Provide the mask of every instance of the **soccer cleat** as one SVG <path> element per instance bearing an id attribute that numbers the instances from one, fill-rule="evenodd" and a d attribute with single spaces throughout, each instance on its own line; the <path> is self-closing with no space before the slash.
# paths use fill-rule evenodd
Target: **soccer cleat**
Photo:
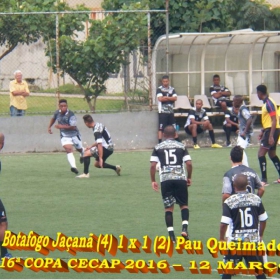
<path id="1" fill-rule="evenodd" d="M 80 172 L 76 169 L 78 168 L 71 167 L 71 172 L 72 172 L 76 174 L 78 174 Z"/>
<path id="2" fill-rule="evenodd" d="M 186 230 L 182 230 L 181 236 L 184 237 L 185 240 L 189 240 L 189 235 L 187 231 Z"/>
<path id="3" fill-rule="evenodd" d="M 210 146 L 213 148 L 222 148 L 222 146 L 216 143 L 215 143 Z"/>
<path id="4" fill-rule="evenodd" d="M 280 184 L 280 178 L 278 179 L 272 183 L 276 184 Z"/>
<path id="5" fill-rule="evenodd" d="M 196 144 L 192 147 L 195 149 L 200 149 L 200 146 L 197 144 Z"/>
<path id="6" fill-rule="evenodd" d="M 9 259 L 13 258 L 12 254 L 8 253 L 6 253 L 4 257 L 5 258 Z"/>
<path id="7" fill-rule="evenodd" d="M 77 178 L 89 178 L 90 177 L 89 173 L 87 174 L 84 173 L 78 176 L 75 177 Z"/>
<path id="8" fill-rule="evenodd" d="M 231 142 L 227 142 L 226 147 L 232 147 L 232 146 Z"/>
<path id="9" fill-rule="evenodd" d="M 118 176 L 120 176 L 121 170 L 121 166 L 120 165 L 116 165 L 116 170 L 115 170 Z"/>
<path id="10" fill-rule="evenodd" d="M 270 185 L 266 182 L 262 181 L 261 183 L 262 187 L 266 187 Z"/>

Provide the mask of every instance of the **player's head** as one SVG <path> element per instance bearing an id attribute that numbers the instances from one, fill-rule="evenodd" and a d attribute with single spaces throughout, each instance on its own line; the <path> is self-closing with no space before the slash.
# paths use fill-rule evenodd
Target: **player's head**
<path id="1" fill-rule="evenodd" d="M 246 175 L 242 174 L 237 174 L 235 177 L 233 182 L 233 186 L 235 190 L 235 192 L 242 191 L 246 191 L 246 188 L 248 184 L 248 177 Z"/>
<path id="2" fill-rule="evenodd" d="M 195 105 L 197 111 L 200 111 L 203 105 L 203 101 L 201 99 L 197 99 Z"/>
<path id="3" fill-rule="evenodd" d="M 168 75 L 164 75 L 162 78 L 162 86 L 167 87 L 169 86 L 169 76 Z"/>
<path id="4" fill-rule="evenodd" d="M 220 76 L 218 74 L 214 74 L 216 75 L 213 75 L 213 84 L 215 85 L 219 85 L 220 83 Z"/>
<path id="5" fill-rule="evenodd" d="M 243 148 L 239 146 L 236 146 L 232 148 L 230 153 L 231 161 L 234 163 L 241 163 L 243 159 Z"/>
<path id="6" fill-rule="evenodd" d="M 20 70 L 16 70 L 14 73 L 14 76 L 17 82 L 20 83 L 22 82 L 22 72 Z"/>
<path id="7" fill-rule="evenodd" d="M 164 138 L 168 139 L 173 138 L 175 138 L 176 132 L 175 128 L 173 126 L 169 125 L 170 126 L 166 126 L 164 129 L 163 134 Z"/>
<path id="8" fill-rule="evenodd" d="M 243 102 L 243 96 L 241 95 L 236 95 L 235 97 L 234 95 L 233 102 L 233 108 L 235 112 L 238 112 L 240 107 L 241 107 L 241 106 Z"/>
<path id="9" fill-rule="evenodd" d="M 66 113 L 68 109 L 67 100 L 65 99 L 60 99 L 59 102 L 59 109 L 61 113 Z"/>
<path id="10" fill-rule="evenodd" d="M 257 89 L 257 94 L 259 99 L 262 100 L 266 97 L 267 93 L 267 87 L 264 85 L 259 85 L 258 87 L 257 85 L 256 91 Z"/>
<path id="11" fill-rule="evenodd" d="M 91 115 L 87 114 L 88 115 L 84 115 L 83 118 L 85 125 L 90 128 L 91 127 L 94 125 L 94 121 Z"/>
<path id="12" fill-rule="evenodd" d="M 0 133 L 0 150 L 2 150 L 4 146 L 4 143 L 5 137 L 3 133 Z"/>

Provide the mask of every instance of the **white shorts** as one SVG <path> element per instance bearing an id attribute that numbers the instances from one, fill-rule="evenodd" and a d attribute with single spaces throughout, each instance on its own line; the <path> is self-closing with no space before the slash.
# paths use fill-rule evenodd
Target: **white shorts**
<path id="1" fill-rule="evenodd" d="M 243 148 L 244 149 L 246 149 L 249 145 L 248 138 L 247 136 L 244 140 L 241 136 L 238 136 L 237 141 L 237 146 L 239 146 Z"/>
<path id="2" fill-rule="evenodd" d="M 61 138 L 61 142 L 62 146 L 68 145 L 72 145 L 77 149 L 81 149 L 83 148 L 82 143 L 78 136 L 73 136 L 75 137 L 63 137 Z"/>

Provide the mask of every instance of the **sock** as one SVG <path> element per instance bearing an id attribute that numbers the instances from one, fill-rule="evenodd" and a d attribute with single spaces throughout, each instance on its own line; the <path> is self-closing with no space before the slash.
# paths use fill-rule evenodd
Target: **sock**
<path id="1" fill-rule="evenodd" d="M 74 153 L 67 153 L 67 158 L 69 163 L 72 168 L 76 168 L 76 164 L 74 155 L 72 154 Z"/>
<path id="2" fill-rule="evenodd" d="M 158 143 L 161 143 L 162 141 L 162 139 L 158 139 Z"/>
<path id="3" fill-rule="evenodd" d="M 166 211 L 165 214 L 165 219 L 167 228 L 172 227 L 173 227 L 173 213 L 170 211 Z"/>
<path id="4" fill-rule="evenodd" d="M 197 136 L 195 137 L 193 137 L 193 142 L 195 146 L 197 143 Z"/>
<path id="5" fill-rule="evenodd" d="M 189 214 L 189 209 L 187 208 L 185 208 L 181 210 L 182 224 L 182 232 L 183 230 L 187 231 L 188 226 Z"/>
<path id="6" fill-rule="evenodd" d="M 180 142 L 180 140 L 178 136 L 177 138 L 175 138 L 176 141 Z"/>
<path id="7" fill-rule="evenodd" d="M 84 157 L 84 174 L 88 174 L 89 172 L 90 161 L 90 157 Z"/>
<path id="8" fill-rule="evenodd" d="M 262 182 L 267 182 L 267 175 L 266 164 L 267 166 L 266 157 L 264 156 L 262 156 L 257 159 L 259 159 L 259 163 L 261 171 L 262 177 Z"/>
<path id="9" fill-rule="evenodd" d="M 246 154 L 244 149 L 243 151 L 243 157 L 242 164 L 248 167 L 249 167 L 247 155 Z"/>
<path id="10" fill-rule="evenodd" d="M 280 179 L 280 162 L 278 156 L 276 155 L 275 157 L 271 158 L 272 161 L 277 171 L 278 171 L 279 177 Z"/>
<path id="11" fill-rule="evenodd" d="M 215 140 L 214 131 L 213 130 L 209 130 L 209 134 L 212 144 L 215 144 Z"/>
<path id="12" fill-rule="evenodd" d="M 0 241 L 1 253 L 1 258 L 5 256 L 8 252 L 7 248 L 2 246 L 3 242 L 4 241 Z"/>
<path id="13" fill-rule="evenodd" d="M 231 127 L 225 127 L 225 131 L 226 135 L 227 143 L 230 143 L 230 137 L 231 131 Z"/>
<path id="14" fill-rule="evenodd" d="M 111 169 L 116 170 L 116 166 L 111 165 L 103 162 L 103 168 L 107 168 Z"/>

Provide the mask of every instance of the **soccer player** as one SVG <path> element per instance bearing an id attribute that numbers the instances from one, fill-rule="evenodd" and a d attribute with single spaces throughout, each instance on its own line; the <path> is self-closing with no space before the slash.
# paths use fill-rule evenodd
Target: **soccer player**
<path id="1" fill-rule="evenodd" d="M 173 107 L 174 109 L 174 103 L 177 99 L 177 95 L 174 88 L 169 85 L 169 76 L 166 75 L 162 77 L 162 85 L 158 87 L 156 94 L 157 95 L 158 103 L 159 121 L 158 140 L 159 144 L 162 140 L 162 133 L 164 129 L 167 125 L 171 125 L 175 127 L 176 129 L 176 124 L 174 114 Z M 176 133 L 176 140 L 179 141 L 178 135 Z"/>
<path id="2" fill-rule="evenodd" d="M 7 248 L 2 246 L 5 234 L 5 230 L 6 231 L 8 227 L 8 223 L 6 213 L 5 208 L 0 198 L 0 244 L 1 250 L 0 252 L 1 258 L 12 258 L 12 255 L 8 252 Z M 4 146 L 4 134 L 2 133 L 0 133 L 0 152 Z M 1 167 L 0 170 L 1 172 Z"/>
<path id="3" fill-rule="evenodd" d="M 77 170 L 75 158 L 73 154 L 73 145 L 80 153 L 80 162 L 83 163 L 83 148 L 79 131 L 77 127 L 77 121 L 76 117 L 74 113 L 68 109 L 67 100 L 61 99 L 59 102 L 59 110 L 56 111 L 50 121 L 48 128 L 48 132 L 51 134 L 53 133 L 51 129 L 52 125 L 57 121 L 59 123 L 54 126 L 60 130 L 61 143 L 67 154 L 67 158 L 69 163 L 71 167 L 71 172 L 77 174 L 80 172 Z"/>
<path id="4" fill-rule="evenodd" d="M 231 147 L 232 146 L 230 140 L 231 131 L 232 132 L 237 132 L 239 127 L 238 122 L 238 118 L 233 108 L 231 109 L 227 109 L 225 112 L 225 120 L 223 123 L 223 130 L 225 131 L 226 135 L 226 141 L 227 141 L 226 145 L 227 147 Z"/>
<path id="5" fill-rule="evenodd" d="M 114 170 L 120 177 L 121 170 L 121 166 L 119 165 L 114 166 L 109 164 L 105 162 L 109 156 L 113 154 L 114 146 L 110 134 L 108 130 L 102 123 L 94 122 L 93 118 L 89 115 L 84 115 L 83 117 L 85 125 L 89 128 L 93 130 L 93 132 L 95 139 L 95 143 L 88 147 L 86 149 L 84 153 L 84 173 L 75 178 L 89 178 L 89 174 L 90 158 L 92 155 L 95 159 L 95 164 L 94 164 L 96 168 L 108 168 Z"/>
<path id="6" fill-rule="evenodd" d="M 250 193 L 246 190 L 248 182 L 246 174 L 237 174 L 233 182 L 235 193 L 225 200 L 223 204 L 223 212 L 220 227 L 220 241 L 226 241 L 225 233 L 229 224 L 233 224 L 228 241 L 237 242 L 240 240 L 247 242 L 255 242 L 257 247 L 257 243 L 262 241 L 264 232 L 266 225 L 266 221 L 268 217 L 263 205 L 260 197 L 252 193 Z M 225 261 L 229 261 L 240 262 L 243 257 L 247 264 L 250 262 L 259 262 L 263 264 L 263 260 L 262 256 L 254 255 L 231 255 L 229 251 L 229 254 L 225 256 Z M 231 274 L 223 274 L 222 279 L 231 279 Z M 256 276 L 257 279 L 266 279 L 265 273 Z"/>
<path id="7" fill-rule="evenodd" d="M 262 119 L 261 117 L 262 127 L 263 127 L 259 136 L 260 141 L 261 141 L 258 153 L 258 157 L 262 176 L 262 181 L 264 185 L 268 186 L 267 179 L 267 167 L 266 156 L 267 152 L 276 169 L 278 172 L 278 179 L 273 183 L 280 183 L 280 164 L 279 159 L 276 153 L 277 143 L 279 136 L 280 130 L 279 121 L 279 117 L 277 111 L 277 107 L 275 103 L 269 96 L 267 92 L 267 87 L 264 85 L 260 85 L 256 88 L 257 90 L 257 94 L 259 99 L 263 101 L 264 105 L 262 107 Z"/>
<path id="8" fill-rule="evenodd" d="M 239 126 L 239 130 L 237 142 L 237 145 L 243 148 L 243 159 L 242 163 L 247 166 L 249 166 L 248 161 L 247 154 L 246 156 L 245 150 L 249 145 L 251 137 L 253 134 L 252 116 L 251 115 L 247 107 L 243 103 L 243 96 L 239 95 L 236 95 L 233 100 L 233 109 L 237 115 L 238 116 Z"/>
<path id="9" fill-rule="evenodd" d="M 261 198 L 264 193 L 264 188 L 258 175 L 254 170 L 242 164 L 243 152 L 243 148 L 239 146 L 235 146 L 235 147 L 231 149 L 230 156 L 232 164 L 232 165 L 231 169 L 227 171 L 224 175 L 223 179 L 222 196 L 222 201 L 224 202 L 230 195 L 234 194 L 234 189 L 233 185 L 235 178 L 238 174 L 242 174 L 247 176 L 248 183 L 247 186 L 247 191 L 251 193 L 255 193 L 255 191 L 257 191 L 257 195 Z"/>
<path id="10" fill-rule="evenodd" d="M 221 107 L 222 111 L 225 112 L 226 112 L 227 108 L 227 106 L 232 106 L 232 102 L 229 98 L 229 97 L 231 94 L 231 93 L 228 88 L 222 85 L 220 85 L 220 76 L 216 74 L 213 77 L 213 84 L 210 88 L 210 93 L 214 102 L 215 105 Z"/>
<path id="11" fill-rule="evenodd" d="M 167 126 L 164 130 L 164 137 L 166 140 L 156 145 L 150 159 L 151 164 L 150 169 L 150 175 L 152 184 L 152 188 L 156 191 L 159 191 L 159 186 L 155 179 L 156 167 L 157 163 L 160 162 L 160 168 L 159 173 L 161 185 L 161 191 L 165 212 L 165 220 L 168 232 L 170 237 L 173 242 L 176 240 L 173 225 L 173 212 L 175 203 L 179 204 L 181 210 L 182 224 L 182 230 L 181 235 L 187 240 L 189 239 L 188 230 L 189 211 L 188 206 L 188 188 L 191 184 L 192 166 L 191 158 L 185 146 L 174 139 L 176 134 L 175 128 L 172 126 Z M 187 178 L 186 176 L 184 166 L 184 162 L 187 170 Z"/>
<path id="12" fill-rule="evenodd" d="M 205 109 L 202 108 L 203 104 L 202 100 L 198 99 L 196 102 L 194 110 L 190 110 L 188 116 L 188 117 L 184 126 L 184 128 L 187 134 L 192 135 L 194 147 L 194 149 L 199 149 L 200 147 L 197 143 L 197 134 L 201 133 L 205 130 L 209 130 L 209 134 L 212 144 L 211 148 L 222 148 L 222 146 L 216 143 L 215 142 L 215 137 L 213 127 L 211 123 L 210 122 Z"/>

